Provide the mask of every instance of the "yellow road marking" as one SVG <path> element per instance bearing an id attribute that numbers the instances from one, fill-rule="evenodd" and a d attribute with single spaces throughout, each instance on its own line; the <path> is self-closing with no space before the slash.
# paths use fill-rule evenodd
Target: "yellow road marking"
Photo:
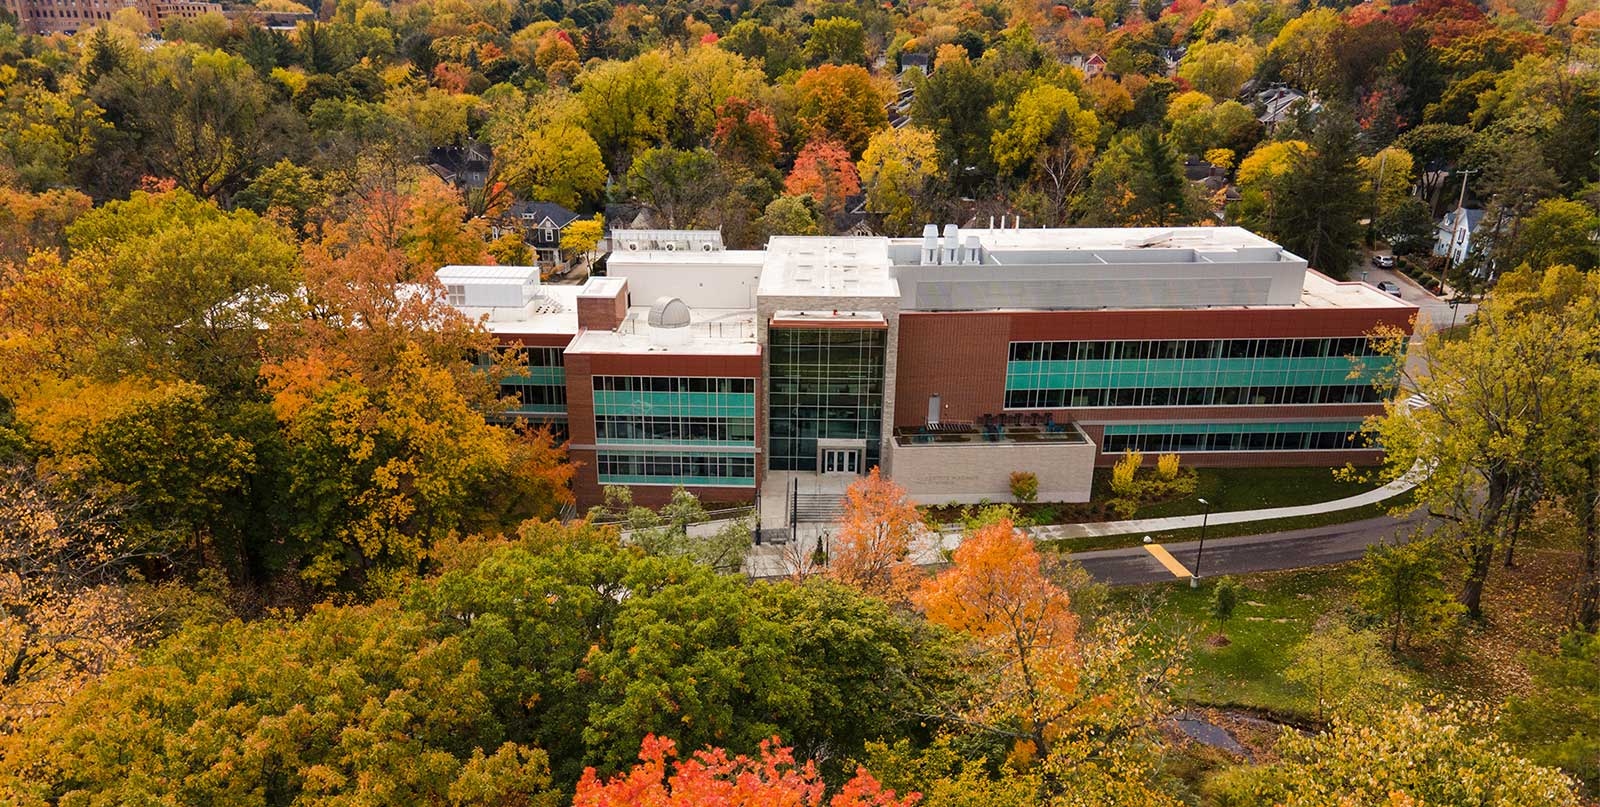
<path id="1" fill-rule="evenodd" d="M 1144 546 L 1150 554 L 1156 558 L 1162 565 L 1176 577 L 1181 578 L 1187 578 L 1192 577 L 1192 573 L 1179 562 L 1160 544 L 1145 544 Z"/>

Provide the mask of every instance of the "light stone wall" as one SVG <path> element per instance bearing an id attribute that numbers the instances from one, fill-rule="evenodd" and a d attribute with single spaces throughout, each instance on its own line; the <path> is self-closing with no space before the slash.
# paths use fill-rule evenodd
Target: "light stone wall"
<path id="1" fill-rule="evenodd" d="M 1010 473 L 1017 471 L 1033 472 L 1039 481 L 1038 502 L 1088 502 L 1091 496 L 1096 448 L 1095 443 L 965 443 L 900 445 L 891 440 L 889 447 L 892 454 L 892 479 L 907 490 L 909 496 L 915 503 L 933 505 L 949 503 L 1013 502 L 1009 489 Z"/>
<path id="2" fill-rule="evenodd" d="M 887 323 L 880 449 L 881 464 L 885 473 L 889 473 L 894 416 L 895 384 L 897 376 L 899 336 L 899 298 L 878 296 L 862 297 L 789 296 L 759 295 L 757 309 L 757 342 L 762 346 L 763 384 L 771 377 L 768 331 L 772 317 L 779 311 L 841 311 L 881 313 Z M 762 435 L 769 435 L 768 406 L 763 406 L 759 415 Z"/>

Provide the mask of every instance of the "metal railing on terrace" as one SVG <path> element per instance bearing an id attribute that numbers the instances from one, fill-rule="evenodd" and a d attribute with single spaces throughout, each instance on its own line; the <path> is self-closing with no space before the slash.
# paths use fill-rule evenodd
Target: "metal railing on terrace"
<path id="1" fill-rule="evenodd" d="M 1074 422 L 1058 423 L 1051 421 L 1032 421 L 1028 423 L 1008 423 L 1000 418 L 978 423 L 943 423 L 918 427 L 902 427 L 895 429 L 894 438 L 896 446 L 941 445 L 971 443 L 1004 444 L 1045 443 L 1068 444 L 1084 444 L 1090 441 Z"/>

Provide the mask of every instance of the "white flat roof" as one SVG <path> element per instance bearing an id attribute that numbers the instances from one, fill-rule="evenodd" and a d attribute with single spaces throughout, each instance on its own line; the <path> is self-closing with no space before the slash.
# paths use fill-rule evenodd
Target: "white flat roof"
<path id="1" fill-rule="evenodd" d="M 437 270 L 436 275 L 441 283 L 457 283 L 468 282 L 476 284 L 509 284 L 521 285 L 530 278 L 539 279 L 539 267 L 501 265 L 448 265 Z"/>
<path id="2" fill-rule="evenodd" d="M 605 276 L 591 277 L 579 288 L 578 297 L 613 297 L 622 290 L 626 278 Z"/>
<path id="3" fill-rule="evenodd" d="M 655 338 L 648 323 L 649 306 L 629 307 L 627 319 L 614 331 L 586 330 L 569 344 L 567 353 L 645 354 L 750 356 L 759 354 L 760 350 L 756 335 L 756 313 L 749 309 L 691 309 L 691 321 L 687 336 L 672 341 Z"/>
<path id="4" fill-rule="evenodd" d="M 1222 249 L 1267 247 L 1281 249 L 1275 243 L 1239 226 L 1217 227 L 1052 228 L 984 228 L 962 229 L 960 233 L 963 242 L 968 234 L 977 236 L 986 250 L 1101 251 L 1116 251 L 1133 249 L 1174 248 Z M 895 242 L 921 244 L 922 238 L 895 238 Z"/>
<path id="5" fill-rule="evenodd" d="M 891 274 L 888 253 L 889 240 L 881 237 L 809 236 L 780 236 L 769 239 L 763 268 L 758 287 L 758 295 L 836 297 L 898 297 L 900 293 L 898 283 Z"/>
<path id="6" fill-rule="evenodd" d="M 1308 270 L 1305 275 L 1301 298 L 1294 308 L 1403 308 L 1418 309 L 1416 305 L 1384 292 L 1372 285 L 1361 281 L 1337 281 L 1314 270 Z"/>
<path id="7" fill-rule="evenodd" d="M 547 284 L 540 286 L 537 298 L 525 308 L 496 308 L 492 309 L 468 307 L 458 308 L 464 315 L 475 319 L 486 314 L 491 317 L 484 324 L 492 334 L 574 334 L 578 333 L 577 298 L 581 287 L 569 284 Z"/>

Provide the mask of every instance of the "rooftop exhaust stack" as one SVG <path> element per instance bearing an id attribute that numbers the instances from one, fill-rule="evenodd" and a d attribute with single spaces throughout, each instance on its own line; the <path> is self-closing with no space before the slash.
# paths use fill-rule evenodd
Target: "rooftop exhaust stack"
<path id="1" fill-rule="evenodd" d="M 964 264 L 976 265 L 981 263 L 981 247 L 978 235 L 970 234 L 966 236 L 961 262 Z"/>
<path id="2" fill-rule="evenodd" d="M 960 230 L 957 224 L 951 223 L 945 225 L 944 230 L 943 256 L 942 263 L 947 264 L 957 264 L 959 259 L 960 243 Z"/>
<path id="3" fill-rule="evenodd" d="M 936 225 L 929 223 L 923 229 L 923 239 L 920 262 L 923 266 L 937 264 L 939 251 L 938 238 L 938 229 Z"/>

